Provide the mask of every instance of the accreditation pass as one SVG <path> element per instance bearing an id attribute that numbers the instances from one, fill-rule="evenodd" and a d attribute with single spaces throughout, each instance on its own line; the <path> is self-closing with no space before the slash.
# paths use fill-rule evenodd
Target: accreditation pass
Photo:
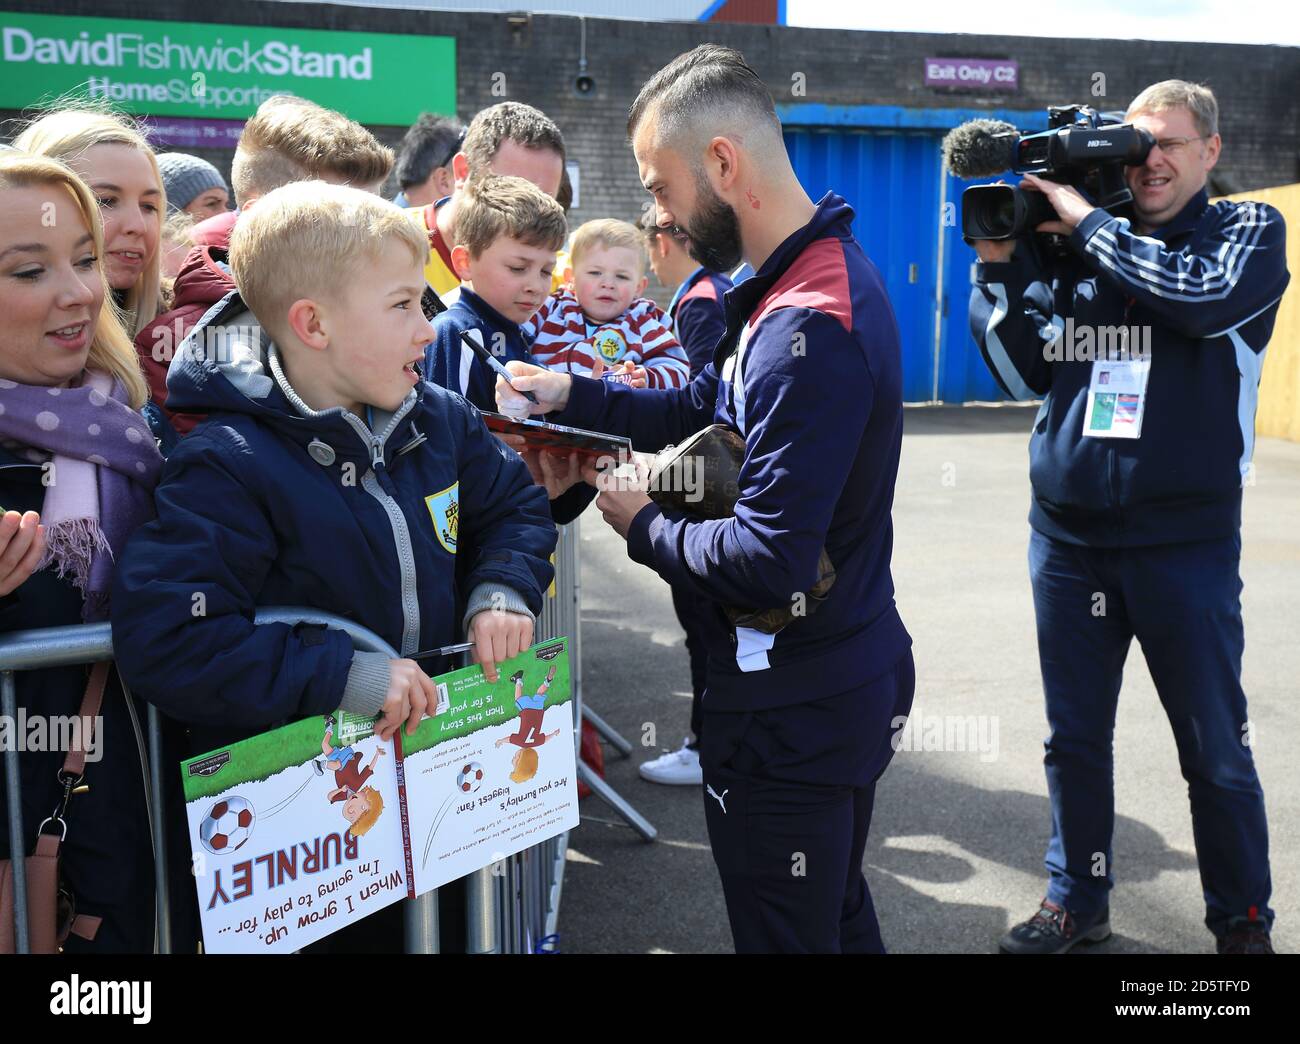
<path id="1" fill-rule="evenodd" d="M 1082 432 L 1083 436 L 1136 439 L 1140 438 L 1151 359 L 1147 358 L 1112 360 L 1095 359 L 1093 363 Z"/>

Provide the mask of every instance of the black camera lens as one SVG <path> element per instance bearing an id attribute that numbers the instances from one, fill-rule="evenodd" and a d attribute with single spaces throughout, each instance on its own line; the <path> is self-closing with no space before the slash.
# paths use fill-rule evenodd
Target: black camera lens
<path id="1" fill-rule="evenodd" d="M 1017 233 L 1016 222 L 1017 212 L 1016 189 L 1006 185 L 986 185 L 967 188 L 962 196 L 962 223 L 964 236 L 968 239 L 996 240 L 1009 238 Z"/>
<path id="2" fill-rule="evenodd" d="M 1014 195 L 1010 193 L 994 195 L 993 201 L 985 218 L 985 224 L 991 233 L 1001 236 L 1010 235 L 1015 226 L 1016 216 L 1016 209 Z"/>

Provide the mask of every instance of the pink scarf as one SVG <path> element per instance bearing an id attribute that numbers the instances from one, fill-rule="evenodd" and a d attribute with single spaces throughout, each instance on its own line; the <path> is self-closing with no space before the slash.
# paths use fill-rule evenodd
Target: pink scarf
<path id="1" fill-rule="evenodd" d="M 144 418 L 130 407 L 123 384 L 102 373 L 86 371 L 71 387 L 42 387 L 0 380 L 0 436 L 48 455 L 45 482 L 47 489 L 40 517 L 46 528 L 47 550 L 39 568 L 53 563 L 59 577 L 68 576 L 84 597 L 83 620 L 106 619 L 114 559 L 136 527 L 154 517 L 153 495 L 163 460 Z"/>

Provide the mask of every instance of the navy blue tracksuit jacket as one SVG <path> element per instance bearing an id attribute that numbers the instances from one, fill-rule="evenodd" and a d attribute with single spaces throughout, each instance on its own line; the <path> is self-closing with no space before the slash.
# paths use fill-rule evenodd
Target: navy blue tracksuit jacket
<path id="1" fill-rule="evenodd" d="M 695 591 L 707 602 L 708 710 L 755 710 L 816 700 L 870 681 L 890 671 L 911 646 L 895 605 L 890 563 L 892 540 L 891 508 L 902 435 L 901 368 L 897 328 L 879 273 L 851 236 L 852 209 L 840 197 L 828 192 L 809 223 L 782 243 L 755 276 L 726 294 L 727 328 L 711 363 L 683 390 L 638 389 L 575 376 L 568 406 L 554 417 L 558 422 L 629 435 L 635 448 L 653 452 L 716 422 L 733 426 L 745 436 L 747 450 L 734 517 L 711 521 L 688 520 L 651 504 L 636 516 L 629 535 L 628 553 L 674 585 Z M 821 549 L 825 546 L 838 575 L 824 605 L 772 635 L 728 625 L 721 605 L 761 608 L 792 605 L 792 596 L 815 585 Z"/>
<path id="2" fill-rule="evenodd" d="M 698 376 L 713 359 L 714 350 L 726 332 L 725 294 L 733 285 L 727 275 L 698 266 L 677 288 L 667 309 L 676 336 L 689 357 L 691 378 Z M 674 586 L 672 590 L 675 612 L 686 636 L 693 695 L 691 715 L 691 731 L 698 743 L 702 727 L 701 700 L 706 685 L 707 659 L 699 617 L 702 608 L 699 594 L 691 590 Z"/>
<path id="3" fill-rule="evenodd" d="M 1168 225 L 1145 237 L 1134 232 L 1128 219 L 1095 209 L 1071 234 L 1071 255 L 1053 266 L 1042 262 L 1031 243 L 1021 243 L 1009 263 L 979 263 L 970 308 L 971 329 L 987 364 L 1005 391 L 1016 399 L 1044 398 L 1030 443 L 1033 529 L 1067 543 L 1104 547 L 1140 546 L 1210 539 L 1234 535 L 1240 527 L 1242 485 L 1253 453 L 1255 408 L 1264 353 L 1287 280 L 1284 222 L 1277 210 L 1263 203 L 1221 201 L 1211 205 L 1202 189 Z M 1092 367 L 1090 359 L 1050 358 L 1045 346 L 1067 327 L 1067 318 L 1075 328 L 1150 327 L 1152 360 L 1140 439 L 1082 437 L 1083 419 Z"/>

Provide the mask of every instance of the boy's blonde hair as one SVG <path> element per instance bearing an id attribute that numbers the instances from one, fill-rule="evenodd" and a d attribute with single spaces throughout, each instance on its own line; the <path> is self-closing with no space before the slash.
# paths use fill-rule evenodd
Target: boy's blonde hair
<path id="1" fill-rule="evenodd" d="M 1203 138 L 1211 138 L 1218 133 L 1218 105 L 1213 91 L 1206 86 L 1179 79 L 1170 79 L 1148 86 L 1130 104 L 1127 111 L 1127 119 L 1142 114 L 1153 114 L 1183 107 L 1190 112 L 1199 134 Z"/>
<path id="2" fill-rule="evenodd" d="M 316 181 L 300 181 L 275 189 L 238 220 L 232 233 L 229 255 L 232 274 L 245 303 L 263 325 L 274 330 L 283 322 L 289 306 L 301 298 L 324 299 L 342 294 L 360 267 L 379 258 L 386 242 L 396 240 L 408 250 L 417 268 L 423 267 L 429 249 L 426 237 L 397 206 L 363 190 Z"/>
<path id="3" fill-rule="evenodd" d="M 368 786 L 359 791 L 359 795 L 367 799 L 367 811 L 348 827 L 348 832 L 356 838 L 362 836 L 371 829 L 382 813 L 384 806 L 381 794 L 373 788 Z"/>
<path id="4" fill-rule="evenodd" d="M 103 233 L 98 204 L 89 188 L 70 168 L 53 159 L 14 151 L 0 153 L 0 191 L 40 186 L 61 187 L 71 195 L 93 240 L 97 271 L 104 284 L 104 298 L 87 358 L 86 369 L 106 374 L 122 382 L 132 409 L 139 409 L 148 399 L 148 389 L 140 370 L 137 354 L 104 277 L 103 260 Z"/>
<path id="5" fill-rule="evenodd" d="M 584 223 L 577 230 L 573 239 L 571 254 L 574 270 L 578 266 L 584 253 L 595 247 L 624 248 L 633 251 L 636 256 L 639 273 L 644 276 L 647 264 L 646 245 L 643 233 L 635 226 L 625 221 L 614 219 L 596 219 Z"/>
<path id="6" fill-rule="evenodd" d="M 384 182 L 392 168 L 395 155 L 366 129 L 340 113 L 291 95 L 275 95 L 263 103 L 243 127 L 232 164 L 231 183 L 239 206 L 289 183 L 328 176 L 358 187 L 370 187 Z"/>
<path id="7" fill-rule="evenodd" d="M 32 154 L 51 157 L 75 168 L 85 151 L 95 146 L 109 144 L 125 145 L 137 149 L 148 158 L 160 195 L 157 216 L 160 246 L 133 286 L 126 291 L 123 306 L 128 335 L 132 338 L 158 315 L 162 301 L 162 263 L 161 230 L 166 207 L 165 189 L 153 150 L 129 117 L 108 108 L 87 103 L 75 102 L 32 120 L 14 141 L 14 147 Z"/>
<path id="8" fill-rule="evenodd" d="M 535 185 L 521 177 L 489 174 L 473 177 L 457 195 L 452 239 L 455 246 L 465 246 L 471 256 L 477 258 L 499 237 L 506 236 L 541 249 L 557 251 L 563 246 L 567 235 L 567 221 L 560 205 Z"/>

